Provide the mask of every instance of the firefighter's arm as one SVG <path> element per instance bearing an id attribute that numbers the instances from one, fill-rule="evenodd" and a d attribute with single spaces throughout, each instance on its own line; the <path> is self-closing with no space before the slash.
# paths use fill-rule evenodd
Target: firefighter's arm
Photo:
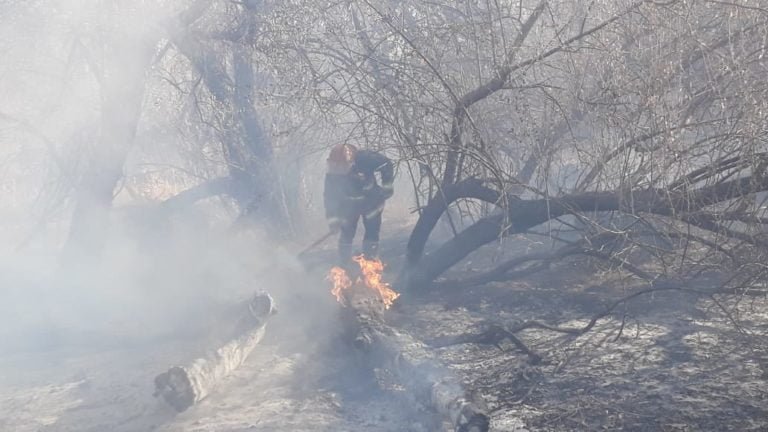
<path id="1" fill-rule="evenodd" d="M 376 170 L 380 173 L 382 182 L 381 186 L 385 199 L 392 197 L 394 193 L 394 188 L 393 184 L 394 180 L 394 166 L 391 160 L 385 156 L 377 153 Z"/>

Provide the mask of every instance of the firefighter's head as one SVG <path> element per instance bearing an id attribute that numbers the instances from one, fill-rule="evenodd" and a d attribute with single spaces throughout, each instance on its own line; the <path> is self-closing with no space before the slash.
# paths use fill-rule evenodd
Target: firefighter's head
<path id="1" fill-rule="evenodd" d="M 354 164 L 357 151 L 356 147 L 350 144 L 341 144 L 332 148 L 332 149 L 327 160 L 327 165 L 328 173 L 333 174 L 348 174 L 351 170 Z"/>

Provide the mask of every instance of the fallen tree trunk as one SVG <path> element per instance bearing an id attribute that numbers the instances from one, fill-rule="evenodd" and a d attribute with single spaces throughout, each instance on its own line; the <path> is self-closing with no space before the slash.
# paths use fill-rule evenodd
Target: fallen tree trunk
<path id="1" fill-rule="evenodd" d="M 441 190 L 425 207 L 421 209 L 420 216 L 410 235 L 406 251 L 406 259 L 408 263 L 416 264 L 421 258 L 427 241 L 433 229 L 450 205 L 459 200 L 465 198 L 477 199 L 490 204 L 497 204 L 503 199 L 502 194 L 484 185 L 482 180 L 475 178 L 471 178 L 449 186 Z"/>
<path id="2" fill-rule="evenodd" d="M 696 218 L 695 213 L 712 205 L 745 196 L 768 189 L 768 176 L 764 176 L 760 173 L 749 176 L 705 186 L 676 190 L 647 189 L 635 191 L 614 191 L 596 192 L 568 195 L 556 198 L 528 200 L 515 200 L 505 214 L 496 214 L 481 219 L 424 257 L 420 256 L 428 236 L 420 232 L 418 236 L 413 233 L 409 243 L 410 255 L 415 258 L 420 257 L 418 261 L 406 263 L 396 288 L 407 291 L 428 288 L 435 279 L 475 250 L 503 236 L 520 233 L 547 221 L 565 215 L 588 211 L 592 212 L 619 211 L 629 214 L 653 214 L 678 220 L 708 230 L 718 231 L 718 227 L 706 224 L 701 218 Z"/>
<path id="3" fill-rule="evenodd" d="M 427 346 L 402 330 L 398 330 L 386 324 L 383 318 L 385 308 L 381 300 L 354 288 L 345 293 L 346 303 L 356 329 L 354 345 L 363 352 L 371 363 L 387 369 L 422 403 L 432 408 L 449 420 L 457 432 L 485 432 L 489 430 L 489 418 L 480 401 L 474 400 L 464 388 L 460 381 L 428 350 Z"/>
<path id="4" fill-rule="evenodd" d="M 248 304 L 247 311 L 238 326 L 237 335 L 215 351 L 204 357 L 196 359 L 186 366 L 173 366 L 167 371 L 155 377 L 155 396 L 160 396 L 170 405 L 179 412 L 183 412 L 206 397 L 219 382 L 242 364 L 260 341 L 264 335 L 267 321 L 275 312 L 273 300 L 269 294 L 261 292 L 254 295 Z"/>

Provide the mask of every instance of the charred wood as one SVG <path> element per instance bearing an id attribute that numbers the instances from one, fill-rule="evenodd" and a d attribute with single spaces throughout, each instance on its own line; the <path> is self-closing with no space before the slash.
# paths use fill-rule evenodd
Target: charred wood
<path id="1" fill-rule="evenodd" d="M 612 241 L 617 240 L 619 236 L 611 231 L 577 242 L 573 242 L 563 247 L 553 251 L 534 253 L 513 258 L 505 262 L 491 270 L 459 280 L 443 280 L 433 283 L 433 288 L 446 289 L 457 289 L 473 287 L 493 282 L 506 281 L 525 277 L 550 268 L 551 264 L 573 255 L 584 255 L 598 258 L 624 269 L 642 279 L 650 281 L 657 277 L 610 253 L 602 251 L 603 247 Z M 518 267 L 535 261 L 539 262 L 522 268 Z"/>
<path id="2" fill-rule="evenodd" d="M 384 320 L 384 306 L 380 300 L 353 289 L 346 293 L 349 315 L 356 328 L 354 339 L 354 346 L 365 354 L 366 359 L 374 366 L 385 368 L 392 372 L 419 401 L 430 407 L 448 419 L 456 432 L 484 432 L 489 430 L 489 417 L 481 402 L 470 395 L 459 380 L 432 354 L 426 345 L 402 330 L 391 327 Z"/>
<path id="3" fill-rule="evenodd" d="M 478 248 L 503 236 L 520 233 L 547 221 L 565 215 L 588 211 L 594 212 L 619 211 L 631 214 L 647 213 L 663 216 L 696 225 L 728 235 L 735 235 L 731 231 L 707 223 L 691 215 L 709 206 L 763 190 L 768 189 L 768 177 L 755 175 L 692 189 L 676 190 L 648 189 L 635 191 L 597 192 L 568 195 L 556 198 L 529 200 L 515 200 L 506 213 L 493 215 L 480 220 L 417 262 L 408 262 L 397 286 L 402 290 L 415 290 L 428 288 L 437 277 Z M 428 234 L 409 241 L 409 254 L 423 250 Z"/>
<path id="4" fill-rule="evenodd" d="M 421 214 L 410 236 L 407 247 L 407 262 L 415 263 L 421 258 L 427 239 L 442 215 L 452 203 L 464 198 L 476 199 L 493 204 L 497 203 L 503 198 L 500 193 L 484 185 L 482 180 L 475 178 L 470 178 L 443 188 L 426 206 L 421 209 Z"/>
<path id="5" fill-rule="evenodd" d="M 462 334 L 457 336 L 439 337 L 430 342 L 430 345 L 437 348 L 450 346 L 454 345 L 471 343 L 496 346 L 497 348 L 502 349 L 501 342 L 508 340 L 517 348 L 528 356 L 530 364 L 534 365 L 541 362 L 542 357 L 531 349 L 510 331 L 498 324 L 492 324 L 479 333 Z"/>
<path id="6" fill-rule="evenodd" d="M 502 350 L 501 342 L 508 340 L 524 353 L 528 355 L 530 364 L 538 364 L 543 358 L 526 346 L 515 334 L 530 329 L 539 329 L 578 337 L 592 330 L 598 321 L 612 314 L 617 307 L 635 298 L 651 293 L 663 291 L 678 291 L 697 296 L 711 296 L 716 292 L 723 292 L 719 289 L 704 291 L 686 288 L 683 282 L 671 280 L 658 280 L 643 288 L 614 301 L 602 311 L 592 316 L 586 325 L 579 327 L 563 327 L 549 324 L 536 320 L 531 320 L 511 325 L 506 325 L 492 322 L 479 332 L 468 333 L 457 335 L 439 337 L 432 340 L 429 345 L 437 348 L 461 344 L 473 343 L 478 344 L 493 345 Z M 731 321 L 735 322 L 728 311 L 713 299 Z M 622 320 L 618 338 L 623 330 L 626 316 Z"/>

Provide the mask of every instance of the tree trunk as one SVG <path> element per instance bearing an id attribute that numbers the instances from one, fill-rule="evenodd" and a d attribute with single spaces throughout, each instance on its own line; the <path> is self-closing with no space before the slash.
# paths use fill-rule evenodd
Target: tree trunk
<path id="1" fill-rule="evenodd" d="M 232 179 L 229 177 L 220 177 L 207 180 L 181 192 L 165 200 L 158 204 L 158 210 L 167 215 L 182 211 L 190 207 L 199 201 L 207 198 L 225 194 L 230 191 Z"/>
<path id="2" fill-rule="evenodd" d="M 266 293 L 257 293 L 248 304 L 247 313 L 243 318 L 239 330 L 241 332 L 211 354 L 193 361 L 186 366 L 174 366 L 167 371 L 155 377 L 155 396 L 161 396 L 165 401 L 179 412 L 183 412 L 206 397 L 219 382 L 244 363 L 247 358 L 264 336 L 267 321 L 275 312 L 273 299 Z"/>
<path id="3" fill-rule="evenodd" d="M 346 292 L 346 298 L 352 321 L 356 328 L 354 345 L 364 353 L 372 366 L 384 367 L 392 372 L 421 403 L 432 408 L 449 420 L 456 431 L 463 432 L 484 432 L 489 430 L 489 418 L 479 401 L 475 401 L 463 387 L 462 383 L 444 366 L 432 354 L 425 345 L 402 330 L 398 330 L 386 324 L 383 318 L 384 306 L 380 299 L 371 297 L 368 293 L 353 289 Z"/>
<path id="4" fill-rule="evenodd" d="M 506 214 L 494 215 L 482 219 L 453 238 L 415 264 L 411 263 L 404 271 L 398 284 L 399 290 L 411 290 L 424 289 L 437 277 L 480 247 L 504 235 L 521 233 L 548 220 L 568 214 L 583 212 L 621 211 L 629 214 L 648 213 L 675 218 L 697 226 L 697 218 L 691 214 L 708 206 L 768 189 L 768 177 L 756 175 L 694 189 L 670 191 L 657 189 L 623 192 L 600 192 L 569 195 L 557 198 L 530 200 L 513 200 Z M 427 236 L 421 236 L 418 243 L 408 246 L 422 249 Z M 705 221 L 699 221 L 698 225 L 706 228 Z"/>
<path id="5" fill-rule="evenodd" d="M 99 137 L 86 163 L 86 170 L 76 186 L 76 201 L 68 238 L 63 249 L 62 260 L 65 265 L 80 264 L 99 257 L 108 234 L 109 218 L 115 188 L 123 176 L 123 166 L 134 140 L 141 113 L 147 71 L 150 67 L 160 35 L 154 32 L 155 28 L 139 30 L 131 27 L 115 30 L 105 50 L 106 56 L 100 76 L 102 103 Z M 166 23 L 170 37 L 184 29 L 200 17 L 209 6 L 210 2 L 196 0 Z M 116 5 L 116 12 L 131 12 L 119 9 L 125 5 Z"/>
<path id="6" fill-rule="evenodd" d="M 230 194 L 240 206 L 240 217 L 235 224 L 240 225 L 243 221 L 260 218 L 267 222 L 271 233 L 284 233 L 290 226 L 291 216 L 283 202 L 270 137 L 263 127 L 254 104 L 253 91 L 256 84 L 251 57 L 247 49 L 234 39 L 231 57 L 229 51 L 222 54 L 208 46 L 194 34 L 187 32 L 179 35 L 172 40 L 180 52 L 187 57 L 200 75 L 213 98 L 223 107 L 222 126 L 219 134 L 232 181 Z M 249 31 L 245 24 L 235 34 L 244 35 Z M 228 63 L 232 65 L 231 74 L 227 67 Z"/>
<path id="7" fill-rule="evenodd" d="M 69 233 L 62 257 L 65 264 L 77 263 L 82 259 L 97 259 L 103 248 L 108 233 L 109 217 L 115 188 L 123 175 L 123 166 L 128 153 L 133 143 L 140 116 L 145 84 L 145 74 L 154 52 L 149 40 L 126 39 L 116 40 L 110 46 L 111 51 L 118 54 L 109 60 L 105 72 L 105 79 L 102 85 L 102 106 L 99 139 L 88 159 L 86 171 L 77 186 L 76 201 Z"/>
<path id="8" fill-rule="evenodd" d="M 451 204 L 460 199 L 465 198 L 478 199 L 488 203 L 496 204 L 502 198 L 500 193 L 483 185 L 482 180 L 471 178 L 458 183 L 448 186 L 439 193 L 422 209 L 421 214 L 409 238 L 407 249 L 407 262 L 415 264 L 421 257 L 430 234 L 441 217 Z"/>

